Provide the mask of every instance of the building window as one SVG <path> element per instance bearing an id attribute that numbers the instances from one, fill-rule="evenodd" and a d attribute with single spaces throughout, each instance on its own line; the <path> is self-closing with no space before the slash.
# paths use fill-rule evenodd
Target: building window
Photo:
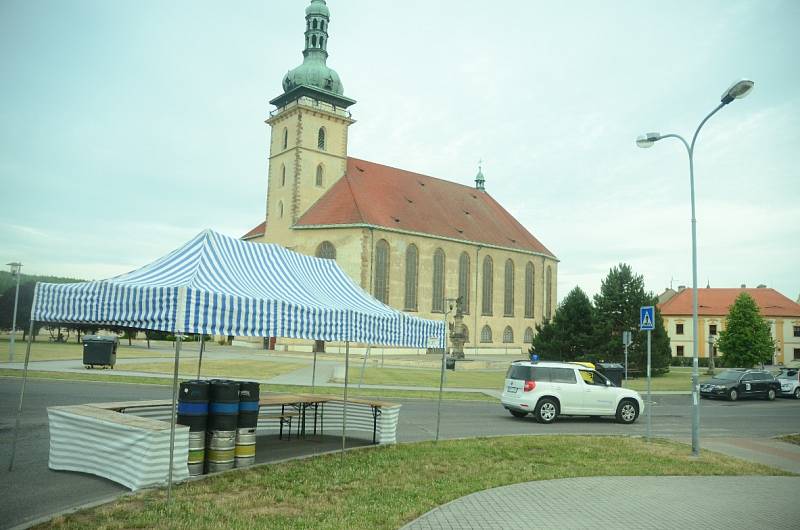
<path id="1" fill-rule="evenodd" d="M 288 128 L 284 128 L 283 133 L 283 148 L 284 150 L 288 148 Z"/>
<path id="2" fill-rule="evenodd" d="M 389 277 L 390 255 L 389 243 L 382 239 L 376 243 L 375 260 L 374 296 L 380 301 L 388 305 L 389 295 Z"/>
<path id="3" fill-rule="evenodd" d="M 548 266 L 546 270 L 546 288 L 545 286 L 546 295 L 545 318 L 550 321 L 552 314 L 553 287 L 552 282 L 552 267 Z"/>
<path id="4" fill-rule="evenodd" d="M 326 150 L 326 132 L 324 127 L 321 127 L 318 132 L 318 148 L 321 150 Z"/>
<path id="5" fill-rule="evenodd" d="M 491 343 L 492 341 L 492 333 L 491 328 L 487 325 L 485 325 L 482 329 L 480 339 L 481 343 Z"/>
<path id="6" fill-rule="evenodd" d="M 680 323 L 677 323 L 676 326 L 676 335 L 683 335 L 684 333 L 684 324 Z"/>
<path id="7" fill-rule="evenodd" d="M 504 316 L 509 317 L 514 315 L 514 265 L 512 259 L 507 259 L 505 266 L 504 297 Z"/>
<path id="8" fill-rule="evenodd" d="M 800 337 L 800 326 L 793 326 L 793 336 L 796 337 Z"/>
<path id="9" fill-rule="evenodd" d="M 445 267 L 445 255 L 443 249 L 436 249 L 433 260 L 433 287 L 432 312 L 444 312 L 444 295 Z"/>
<path id="10" fill-rule="evenodd" d="M 709 325 L 709 335 L 713 335 L 711 336 L 717 335 L 717 325 Z"/>
<path id="11" fill-rule="evenodd" d="M 684 346 L 680 345 L 678 346 L 676 346 L 676 355 L 679 357 L 683 357 L 684 355 Z"/>
<path id="12" fill-rule="evenodd" d="M 328 241 L 323 241 L 325 242 L 320 243 L 316 249 L 315 256 L 319 258 L 330 259 L 336 259 L 336 250 L 333 244 Z"/>
<path id="13" fill-rule="evenodd" d="M 504 329 L 503 336 L 503 343 L 513 343 L 514 341 L 513 336 L 513 332 L 512 327 L 508 326 Z"/>
<path id="14" fill-rule="evenodd" d="M 286 176 L 286 168 L 285 164 L 282 164 L 281 169 L 281 187 L 283 187 L 285 186 Z"/>
<path id="15" fill-rule="evenodd" d="M 323 174 L 324 172 L 322 164 L 321 164 L 317 166 L 316 173 L 316 177 L 315 184 L 318 188 L 323 186 Z"/>
<path id="16" fill-rule="evenodd" d="M 462 312 L 465 314 L 469 314 L 470 302 L 469 288 L 470 280 L 470 259 L 468 254 L 465 252 L 461 254 L 459 261 L 459 270 L 458 295 L 462 300 Z"/>
<path id="17" fill-rule="evenodd" d="M 525 279 L 525 318 L 534 318 L 534 265 L 529 261 L 526 266 Z"/>
<path id="18" fill-rule="evenodd" d="M 793 358 L 796 360 L 800 360 L 800 348 L 794 348 L 793 353 Z"/>
<path id="19" fill-rule="evenodd" d="M 283 204 L 282 201 L 279 201 L 278 206 L 278 210 L 279 218 L 281 219 L 283 218 L 284 210 Z"/>
<path id="20" fill-rule="evenodd" d="M 465 342 L 465 343 L 469 342 L 469 330 L 467 326 L 465 325 L 463 325 L 464 338 Z"/>
<path id="21" fill-rule="evenodd" d="M 482 315 L 492 315 L 493 289 L 493 265 L 491 257 L 485 256 L 483 263 L 483 280 L 482 303 Z"/>
<path id="22" fill-rule="evenodd" d="M 417 309 L 418 266 L 418 251 L 416 245 L 410 244 L 406 251 L 406 266 L 405 289 L 405 310 L 416 311 Z"/>
<path id="23" fill-rule="evenodd" d="M 533 330 L 530 326 L 525 329 L 524 335 L 524 339 L 523 340 L 525 344 L 531 344 L 533 340 Z"/>

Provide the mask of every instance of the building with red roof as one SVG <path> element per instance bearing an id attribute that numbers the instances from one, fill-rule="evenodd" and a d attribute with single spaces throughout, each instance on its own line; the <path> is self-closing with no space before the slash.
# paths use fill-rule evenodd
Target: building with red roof
<path id="1" fill-rule="evenodd" d="M 753 298 L 759 308 L 761 314 L 770 324 L 773 338 L 776 344 L 774 363 L 785 363 L 794 359 L 800 359 L 800 304 L 794 301 L 775 290 L 762 285 L 756 288 L 698 288 L 698 335 L 699 349 L 698 356 L 707 357 L 710 351 L 709 338 L 713 341 L 720 331 L 725 330 L 725 321 L 730 308 L 740 294 L 746 293 Z M 673 356 L 692 356 L 693 339 L 694 335 L 692 323 L 692 289 L 680 288 L 678 292 L 658 305 L 670 339 Z"/>
<path id="2" fill-rule="evenodd" d="M 330 12 L 324 0 L 313 0 L 306 10 L 304 62 L 284 76 L 282 94 L 270 101 L 276 108 L 267 119 L 271 132 L 266 216 L 242 239 L 280 244 L 299 252 L 335 260 L 356 283 L 389 306 L 426 318 L 444 318 L 456 298 L 461 298 L 469 352 L 524 352 L 531 340 L 536 326 L 555 312 L 558 258 L 486 191 L 484 175 L 480 167 L 473 187 L 351 157 L 347 149 L 349 126 L 355 122 L 348 108 L 356 102 L 346 97 L 338 74 L 327 65 Z"/>

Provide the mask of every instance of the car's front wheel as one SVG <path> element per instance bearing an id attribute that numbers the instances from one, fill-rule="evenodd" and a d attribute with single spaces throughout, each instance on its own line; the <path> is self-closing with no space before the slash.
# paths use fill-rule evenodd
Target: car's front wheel
<path id="1" fill-rule="evenodd" d="M 616 417 L 619 422 L 625 424 L 631 424 L 637 419 L 639 412 L 638 407 L 634 401 L 630 400 L 622 400 L 618 406 L 616 414 Z"/>
<path id="2" fill-rule="evenodd" d="M 521 418 L 526 417 L 528 413 L 523 411 L 513 410 L 510 409 L 509 411 L 511 415 L 517 418 Z"/>
<path id="3" fill-rule="evenodd" d="M 794 392 L 794 394 L 793 394 L 795 399 L 799 399 L 800 401 L 800 387 L 797 387 Z"/>
<path id="4" fill-rule="evenodd" d="M 541 423 L 548 424 L 554 422 L 558 415 L 558 405 L 556 401 L 551 398 L 542 398 L 538 402 L 534 412 L 534 415 L 537 421 Z"/>
<path id="5" fill-rule="evenodd" d="M 776 395 L 776 393 L 774 389 L 770 388 L 767 393 L 766 398 L 767 400 L 772 401 L 775 399 Z"/>
<path id="6" fill-rule="evenodd" d="M 728 399 L 731 401 L 735 401 L 739 398 L 737 389 L 731 389 L 728 394 Z"/>

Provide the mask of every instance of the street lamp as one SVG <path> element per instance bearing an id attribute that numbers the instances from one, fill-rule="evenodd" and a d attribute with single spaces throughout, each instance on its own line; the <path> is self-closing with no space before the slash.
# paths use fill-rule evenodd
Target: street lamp
<path id="1" fill-rule="evenodd" d="M 649 148 L 657 141 L 666 138 L 675 138 L 681 141 L 686 148 L 689 159 L 691 204 L 692 256 L 693 292 L 692 298 L 693 324 L 693 358 L 692 381 L 693 412 L 692 431 L 692 451 L 694 456 L 699 456 L 700 449 L 699 438 L 699 398 L 698 321 L 697 261 L 696 232 L 695 199 L 693 165 L 693 153 L 698 134 L 703 125 L 719 110 L 736 99 L 740 99 L 748 95 L 755 83 L 751 80 L 743 79 L 731 85 L 721 96 L 720 104 L 701 121 L 695 132 L 690 145 L 682 136 L 675 134 L 668 134 L 664 135 L 654 132 L 639 136 L 636 141 L 637 146 L 641 148 Z"/>
<path id="2" fill-rule="evenodd" d="M 16 262 L 12 262 L 7 264 L 10 268 L 11 275 L 16 277 L 16 286 L 14 306 L 12 320 L 12 326 L 10 338 L 9 358 L 9 362 L 13 362 L 15 341 L 16 325 L 16 321 L 18 301 L 20 278 L 20 271 L 23 263 Z"/>

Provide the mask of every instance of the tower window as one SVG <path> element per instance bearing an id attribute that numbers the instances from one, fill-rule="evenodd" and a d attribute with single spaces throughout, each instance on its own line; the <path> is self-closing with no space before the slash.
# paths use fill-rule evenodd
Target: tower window
<path id="1" fill-rule="evenodd" d="M 319 45 L 322 49 L 323 46 L 323 43 L 324 39 L 325 38 L 321 37 L 319 39 Z"/>
<path id="2" fill-rule="evenodd" d="M 312 28 L 315 29 L 319 28 L 318 27 L 318 23 L 317 19 L 314 19 L 312 24 Z"/>
<path id="3" fill-rule="evenodd" d="M 323 174 L 324 172 L 322 164 L 321 164 L 317 166 L 316 173 L 316 177 L 315 184 L 318 188 L 323 186 Z"/>
<path id="4" fill-rule="evenodd" d="M 285 186 L 286 178 L 286 167 L 283 163 L 282 165 L 281 183 L 281 187 L 283 187 Z"/>
<path id="5" fill-rule="evenodd" d="M 283 217 L 284 209 L 282 201 L 279 201 L 278 206 L 278 210 L 279 218 L 282 219 Z"/>
<path id="6" fill-rule="evenodd" d="M 318 136 L 318 148 L 321 150 L 326 150 L 326 134 L 325 129 L 326 128 L 322 127 L 319 129 Z"/>
<path id="7" fill-rule="evenodd" d="M 334 246 L 330 241 L 324 241 L 319 244 L 314 255 L 319 258 L 330 259 L 336 259 L 336 250 Z"/>
<path id="8" fill-rule="evenodd" d="M 324 31 L 325 29 L 325 21 L 321 21 L 320 24 L 320 29 Z"/>
<path id="9" fill-rule="evenodd" d="M 288 145 L 288 128 L 284 128 L 283 133 L 283 149 L 287 149 Z"/>

